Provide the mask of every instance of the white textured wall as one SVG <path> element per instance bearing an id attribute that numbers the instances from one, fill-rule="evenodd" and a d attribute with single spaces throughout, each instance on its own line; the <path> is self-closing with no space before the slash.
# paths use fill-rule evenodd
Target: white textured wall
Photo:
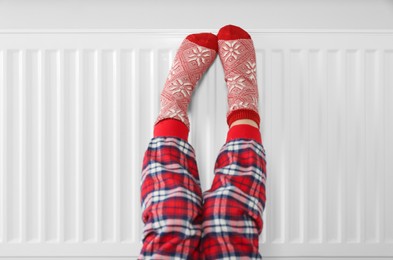
<path id="1" fill-rule="evenodd" d="M 228 23 L 238 24 L 250 29 L 268 28 L 280 29 L 284 28 L 319 29 L 393 29 L 393 0 L 387 0 L 249 0 L 245 1 L 231 0 L 217 0 L 213 1 L 205 0 L 192 1 L 176 0 L 145 0 L 141 1 L 119 0 L 33 0 L 0 0 L 0 29 L 53 28 L 94 28 L 98 29 L 107 28 L 138 29 L 185 29 L 218 28 Z"/>
<path id="2" fill-rule="evenodd" d="M 178 45 L 187 34 L 196 31 L 107 31 L 100 32 L 78 31 L 0 33 L 0 257 L 23 256 L 99 256 L 116 257 L 137 256 L 140 246 L 141 220 L 139 202 L 139 177 L 143 153 L 152 134 L 152 126 L 159 108 L 159 95 Z M 267 206 L 264 218 L 267 223 L 260 241 L 263 256 L 297 256 L 364 257 L 393 256 L 393 120 L 393 33 L 277 31 L 252 30 L 252 34 L 257 50 L 257 71 L 261 96 L 262 128 L 268 163 Z M 204 191 L 212 183 L 214 159 L 225 138 L 226 89 L 221 64 L 218 58 L 198 87 L 191 106 L 191 142 L 196 150 Z"/>

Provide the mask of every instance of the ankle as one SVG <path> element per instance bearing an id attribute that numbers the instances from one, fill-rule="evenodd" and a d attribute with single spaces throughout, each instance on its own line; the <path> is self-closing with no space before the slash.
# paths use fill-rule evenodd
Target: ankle
<path id="1" fill-rule="evenodd" d="M 254 110 L 241 108 L 242 109 L 237 109 L 230 111 L 228 111 L 227 116 L 227 122 L 228 126 L 230 126 L 235 122 L 239 120 L 247 120 L 247 119 L 256 123 L 257 126 L 255 127 L 259 127 L 260 122 L 260 118 L 259 114 L 256 109 Z"/>
<path id="2" fill-rule="evenodd" d="M 235 121 L 228 127 L 232 128 L 234 126 L 242 124 L 248 125 L 252 126 L 256 128 L 259 128 L 258 124 L 254 121 L 250 119 L 240 119 Z"/>

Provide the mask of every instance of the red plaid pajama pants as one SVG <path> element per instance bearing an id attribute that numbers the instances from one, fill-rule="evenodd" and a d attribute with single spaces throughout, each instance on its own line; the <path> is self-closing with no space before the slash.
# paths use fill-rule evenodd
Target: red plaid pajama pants
<path id="1" fill-rule="evenodd" d="M 174 137 L 156 137 L 151 140 L 144 156 L 141 183 L 142 218 L 145 225 L 142 239 L 143 245 L 139 259 L 262 259 L 258 249 L 258 240 L 263 227 L 262 215 L 265 205 L 266 198 L 265 193 L 266 169 L 265 153 L 262 144 L 250 139 L 235 139 L 224 144 L 220 151 L 215 164 L 214 179 L 211 188 L 202 194 L 194 149 L 187 141 Z"/>

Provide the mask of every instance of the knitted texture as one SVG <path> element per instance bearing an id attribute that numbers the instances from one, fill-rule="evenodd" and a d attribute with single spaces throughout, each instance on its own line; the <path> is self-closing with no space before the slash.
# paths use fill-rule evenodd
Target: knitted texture
<path id="1" fill-rule="evenodd" d="M 184 123 L 189 130 L 190 125 L 187 113 L 188 108 L 194 88 L 205 72 L 213 62 L 217 53 L 217 38 L 214 34 L 208 33 L 201 33 L 188 35 L 181 44 L 176 54 L 160 97 L 160 103 L 161 105 L 159 114 L 155 124 L 159 123 L 161 120 L 169 118 L 179 120 Z"/>
<path id="2" fill-rule="evenodd" d="M 258 90 L 256 72 L 256 57 L 253 42 L 249 34 L 241 28 L 233 25 L 228 25 L 221 28 L 217 36 L 218 38 L 218 48 L 219 56 L 224 68 L 225 78 L 228 90 L 228 106 L 227 119 L 228 125 L 239 119 L 252 119 L 259 125 L 260 119 L 258 111 Z"/>

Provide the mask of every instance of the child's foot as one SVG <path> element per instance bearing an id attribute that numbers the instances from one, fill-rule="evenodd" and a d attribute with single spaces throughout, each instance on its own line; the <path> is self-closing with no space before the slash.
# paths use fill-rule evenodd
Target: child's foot
<path id="1" fill-rule="evenodd" d="M 213 62 L 217 53 L 217 36 L 211 33 L 200 33 L 188 35 L 181 44 L 176 54 L 167 79 L 160 97 L 161 105 L 160 112 L 155 124 L 154 136 L 166 136 L 170 135 L 179 137 L 186 140 L 189 132 L 189 120 L 187 114 L 187 110 L 191 99 L 192 93 L 197 83 L 205 72 Z"/>
<path id="2" fill-rule="evenodd" d="M 219 55 L 224 68 L 225 78 L 228 90 L 228 102 L 227 123 L 230 128 L 227 135 L 227 142 L 237 139 L 252 139 L 259 143 L 263 143 L 259 129 L 260 119 L 258 111 L 258 89 L 256 75 L 256 57 L 253 42 L 249 34 L 241 28 L 233 25 L 226 25 L 219 30 L 217 37 L 218 37 Z"/>
<path id="3" fill-rule="evenodd" d="M 233 25 L 226 25 L 220 29 L 217 36 L 218 40 L 219 56 L 224 68 L 225 76 L 225 80 L 227 84 L 228 92 L 228 103 L 227 122 L 230 127 L 235 121 L 241 119 L 249 119 L 254 121 L 259 128 L 260 119 L 258 111 L 258 89 L 256 75 L 256 57 L 253 42 L 249 34 L 241 28 Z"/>

